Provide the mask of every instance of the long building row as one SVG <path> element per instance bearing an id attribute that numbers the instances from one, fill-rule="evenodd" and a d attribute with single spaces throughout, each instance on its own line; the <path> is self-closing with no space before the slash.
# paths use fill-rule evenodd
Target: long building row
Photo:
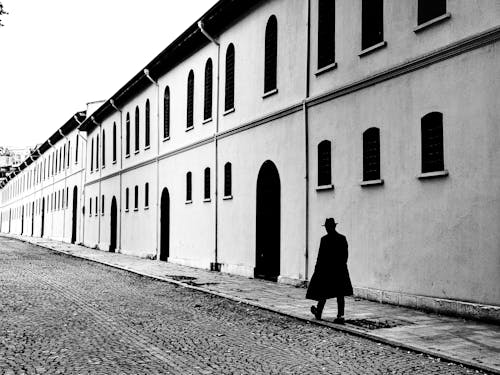
<path id="1" fill-rule="evenodd" d="M 500 235 L 497 229 L 500 218 L 500 156 L 499 111 L 496 98 L 499 91 L 500 7 L 498 1 L 351 0 L 273 0 L 248 2 L 221 0 L 106 101 L 90 104 L 86 111 L 75 114 L 33 153 L 1 189 L 1 231 L 57 239 L 111 251 L 247 276 L 298 284 L 311 278 L 325 217 L 335 217 L 349 242 L 349 265 L 356 295 L 405 305 L 466 311 L 475 303 L 500 311 Z"/>

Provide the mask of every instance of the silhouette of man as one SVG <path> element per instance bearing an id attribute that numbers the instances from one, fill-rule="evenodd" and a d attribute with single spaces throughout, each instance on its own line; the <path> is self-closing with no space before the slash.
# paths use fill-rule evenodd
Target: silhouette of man
<path id="1" fill-rule="evenodd" d="M 336 297 L 338 306 L 337 317 L 334 322 L 340 324 L 344 324 L 344 311 L 345 303 L 344 296 L 352 295 L 353 291 L 347 267 L 348 251 L 348 245 L 345 237 L 336 231 L 337 224 L 333 218 L 326 218 L 324 226 L 328 235 L 322 236 L 315 269 L 307 290 L 306 298 L 318 301 L 317 306 L 311 306 L 311 311 L 316 319 L 321 319 L 322 313 L 327 299 Z"/>

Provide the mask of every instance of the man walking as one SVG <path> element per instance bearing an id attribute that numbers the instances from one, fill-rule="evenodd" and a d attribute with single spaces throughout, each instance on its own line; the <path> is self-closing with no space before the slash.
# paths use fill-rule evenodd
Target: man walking
<path id="1" fill-rule="evenodd" d="M 317 306 L 311 306 L 311 311 L 316 319 L 321 319 L 322 313 L 327 299 L 332 298 L 337 298 L 338 314 L 333 323 L 344 324 L 344 309 L 345 303 L 344 296 L 352 295 L 353 291 L 347 267 L 348 251 L 348 245 L 345 237 L 336 231 L 337 224 L 333 218 L 326 218 L 324 226 L 328 235 L 322 236 L 315 269 L 306 294 L 306 298 L 318 301 Z"/>

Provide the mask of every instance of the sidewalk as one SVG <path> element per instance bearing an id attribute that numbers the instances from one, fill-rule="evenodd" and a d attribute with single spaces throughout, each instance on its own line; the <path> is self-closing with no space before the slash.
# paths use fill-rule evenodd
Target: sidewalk
<path id="1" fill-rule="evenodd" d="M 188 287 L 210 293 L 300 319 L 306 320 L 405 349 L 412 350 L 460 363 L 500 375 L 500 326 L 496 325 L 425 313 L 412 309 L 353 298 L 346 298 L 346 317 L 348 321 L 344 326 L 331 323 L 336 315 L 336 305 L 335 300 L 328 301 L 321 321 L 315 320 L 309 310 L 313 302 L 304 299 L 305 289 L 271 282 L 214 272 L 120 254 L 95 250 L 80 246 L 45 239 L 1 234 L 4 237 L 17 239 L 60 252 Z"/>

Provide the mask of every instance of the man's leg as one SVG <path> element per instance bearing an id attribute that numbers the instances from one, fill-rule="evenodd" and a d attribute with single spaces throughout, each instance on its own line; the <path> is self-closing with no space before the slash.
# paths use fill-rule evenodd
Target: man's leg
<path id="1" fill-rule="evenodd" d="M 337 317 L 340 318 L 344 316 L 345 302 L 344 296 L 338 296 L 337 299 L 338 312 Z"/>
<path id="2" fill-rule="evenodd" d="M 322 315 L 323 310 L 326 303 L 326 299 L 321 299 L 323 300 L 319 300 L 317 306 L 317 315 L 318 319 L 320 319 Z"/>

